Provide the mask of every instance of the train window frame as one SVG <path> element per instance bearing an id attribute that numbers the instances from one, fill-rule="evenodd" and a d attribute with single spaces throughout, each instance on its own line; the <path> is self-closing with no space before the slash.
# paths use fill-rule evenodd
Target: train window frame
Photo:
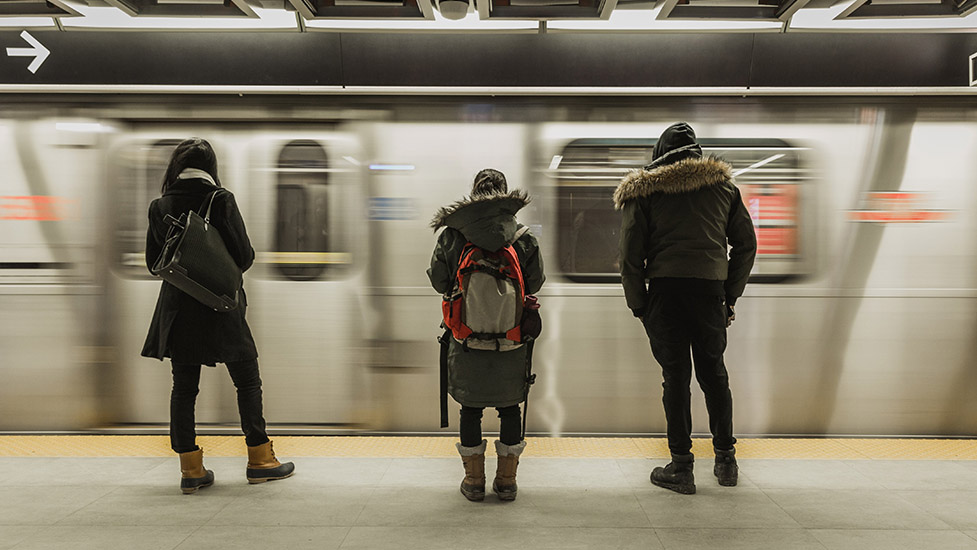
<path id="1" fill-rule="evenodd" d="M 128 279 L 152 280 L 157 279 L 146 269 L 146 236 L 149 228 L 148 208 L 153 199 L 159 198 L 163 177 L 173 150 L 185 138 L 148 136 L 122 143 L 115 148 L 111 157 L 113 161 L 110 172 L 115 196 L 114 221 L 112 229 L 113 242 L 112 265 L 114 270 Z M 131 165 L 118 161 L 125 158 L 130 153 Z M 162 153 L 158 158 L 163 160 L 158 164 L 153 156 Z M 127 184 L 134 181 L 135 185 Z"/>
<path id="2" fill-rule="evenodd" d="M 272 230 L 269 241 L 271 251 L 262 253 L 259 258 L 276 275 L 290 281 L 305 282 L 333 280 L 351 264 L 348 232 L 338 218 L 338 205 L 342 205 L 341 183 L 330 177 L 341 170 L 332 166 L 332 158 L 326 146 L 319 139 L 295 137 L 279 142 L 270 172 L 272 176 L 273 204 L 270 223 Z M 285 159 L 287 151 L 315 148 L 320 158 L 303 158 Z M 283 234 L 283 229 L 287 230 L 292 220 L 297 217 L 302 221 L 298 224 L 291 224 L 293 232 Z M 306 240 L 306 235 L 314 235 L 320 233 L 321 240 L 313 238 Z M 306 207 L 299 216 L 296 210 L 298 205 Z M 288 210 L 291 204 L 291 216 L 282 213 Z M 293 197 L 284 203 L 284 197 Z"/>
<path id="3" fill-rule="evenodd" d="M 732 163 L 736 184 L 743 194 L 745 205 L 751 212 L 759 241 L 777 244 L 786 250 L 779 254 L 767 253 L 759 254 L 749 281 L 755 283 L 776 283 L 793 281 L 810 274 L 815 247 L 811 237 L 803 229 L 812 219 L 809 180 L 813 179 L 806 148 L 777 138 L 706 138 L 698 140 L 705 155 L 719 157 Z M 621 213 L 613 208 L 612 196 L 622 177 L 630 170 L 640 168 L 648 164 L 657 138 L 582 138 L 568 141 L 560 151 L 560 164 L 548 171 L 553 183 L 556 206 L 556 264 L 562 276 L 571 282 L 593 284 L 620 284 L 620 273 L 610 271 L 584 271 L 576 269 L 580 236 L 593 240 L 589 250 L 598 252 L 595 262 L 617 268 L 619 261 L 618 243 Z M 728 153 L 742 151 L 765 152 L 764 157 L 750 162 Z M 605 147 L 605 166 L 596 161 L 586 162 L 587 154 L 598 152 Z M 762 214 L 780 208 L 786 215 L 781 219 L 765 220 Z M 782 176 L 775 182 L 764 181 L 766 175 L 781 170 L 794 175 Z M 763 200 L 764 192 L 775 199 L 777 195 L 792 195 L 788 201 Z M 580 196 L 587 207 L 574 207 Z M 611 153 L 615 148 L 624 158 L 615 158 Z M 583 257 L 593 259 L 594 255 L 589 252 Z M 588 222 L 593 228 L 584 230 Z"/>

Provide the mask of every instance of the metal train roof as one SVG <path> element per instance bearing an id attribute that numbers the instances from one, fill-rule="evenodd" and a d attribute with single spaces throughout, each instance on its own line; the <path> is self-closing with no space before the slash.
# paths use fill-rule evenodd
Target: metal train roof
<path id="1" fill-rule="evenodd" d="M 611 32 L 615 31 L 768 32 L 977 32 L 977 0 L 0 0 L 0 29 L 117 30 L 195 30 L 358 31 L 463 32 Z"/>

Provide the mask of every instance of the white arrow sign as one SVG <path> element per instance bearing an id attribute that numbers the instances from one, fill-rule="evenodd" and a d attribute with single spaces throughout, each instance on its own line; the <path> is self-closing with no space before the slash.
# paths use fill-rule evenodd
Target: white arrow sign
<path id="1" fill-rule="evenodd" d="M 18 56 L 35 57 L 28 67 L 28 71 L 35 74 L 51 52 L 26 31 L 23 31 L 20 36 L 33 47 L 31 48 L 7 48 L 7 55 L 11 57 Z"/>

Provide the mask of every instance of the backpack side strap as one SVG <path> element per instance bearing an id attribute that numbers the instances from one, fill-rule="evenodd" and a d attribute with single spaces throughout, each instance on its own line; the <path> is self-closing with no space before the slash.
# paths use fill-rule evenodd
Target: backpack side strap
<path id="1" fill-rule="evenodd" d="M 512 240 L 508 243 L 510 246 L 520 239 L 521 237 L 529 231 L 529 226 L 523 226 L 516 231 Z"/>

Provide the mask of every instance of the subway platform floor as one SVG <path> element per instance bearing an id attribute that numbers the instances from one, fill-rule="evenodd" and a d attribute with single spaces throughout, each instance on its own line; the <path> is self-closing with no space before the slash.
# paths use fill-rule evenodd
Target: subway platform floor
<path id="1" fill-rule="evenodd" d="M 276 454 L 297 464 L 294 478 L 250 486 L 245 479 L 246 454 L 241 437 L 201 436 L 197 441 L 205 450 L 205 465 L 216 473 L 216 485 L 189 496 L 179 492 L 179 463 L 163 436 L 0 436 L 0 549 L 240 549 L 251 548 L 318 549 L 592 548 L 663 549 L 977 549 L 977 441 L 917 439 L 741 439 L 737 447 L 741 473 L 737 488 L 720 487 L 713 476 L 709 440 L 695 440 L 697 495 L 681 495 L 650 485 L 649 470 L 667 462 L 665 442 L 659 438 L 530 438 L 518 470 L 519 497 L 505 504 L 489 493 L 483 503 L 467 502 L 457 489 L 464 472 L 450 437 L 275 436 Z M 486 466 L 490 482 L 496 459 L 489 455 Z"/>

